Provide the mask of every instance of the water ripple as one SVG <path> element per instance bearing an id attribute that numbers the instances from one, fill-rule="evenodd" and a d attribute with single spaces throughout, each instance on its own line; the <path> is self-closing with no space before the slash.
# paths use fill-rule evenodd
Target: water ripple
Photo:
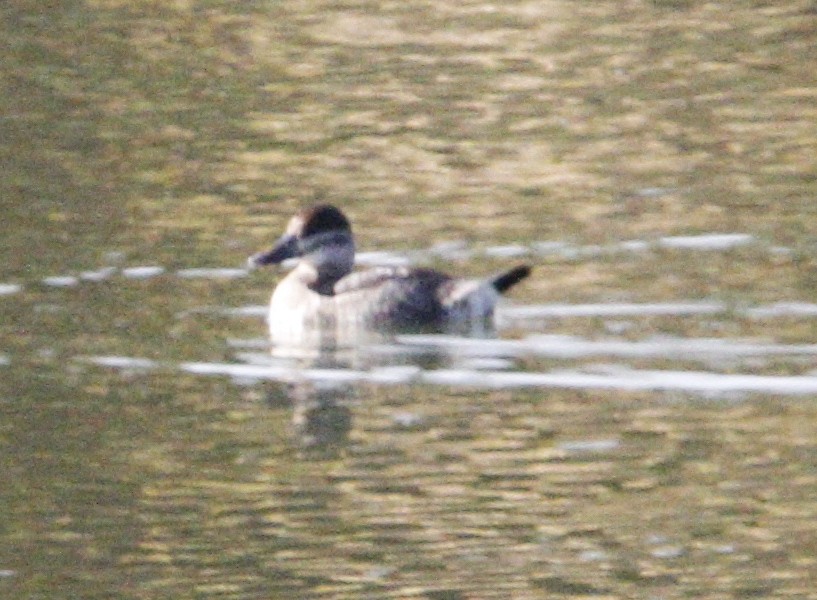
<path id="1" fill-rule="evenodd" d="M 0 284 L 0 296 L 10 295 L 18 293 L 22 290 L 22 286 L 17 284 Z"/>
<path id="2" fill-rule="evenodd" d="M 413 383 L 483 389 L 540 388 L 585 389 L 612 389 L 624 391 L 678 391 L 708 395 L 739 392 L 790 395 L 804 395 L 817 393 L 817 376 L 784 376 L 741 374 L 724 374 L 702 371 L 644 370 L 622 367 L 604 373 L 567 370 L 550 372 L 488 371 L 458 368 L 423 370 L 419 367 L 381 367 L 370 370 L 315 368 L 294 368 L 288 365 L 266 364 L 255 365 L 206 362 L 185 362 L 176 366 L 179 371 L 202 376 L 226 376 L 243 380 L 250 379 L 287 382 L 342 383 L 369 383 L 392 384 Z M 116 356 L 91 356 L 82 359 L 99 366 L 121 369 L 152 369 L 161 365 L 148 359 Z"/>

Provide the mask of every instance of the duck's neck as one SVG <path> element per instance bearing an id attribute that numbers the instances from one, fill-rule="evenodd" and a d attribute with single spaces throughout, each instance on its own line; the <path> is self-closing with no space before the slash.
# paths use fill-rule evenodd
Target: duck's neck
<path id="1" fill-rule="evenodd" d="M 338 280 L 347 274 L 347 272 L 322 270 L 320 273 L 314 266 L 308 262 L 301 262 L 295 269 L 294 274 L 302 283 L 311 290 L 323 296 L 330 296 L 334 295 L 334 286 Z"/>
<path id="2" fill-rule="evenodd" d="M 350 237 L 343 235 L 339 243 L 322 247 L 316 252 L 311 253 L 303 258 L 297 268 L 302 271 L 301 276 L 309 288 L 321 295 L 334 295 L 334 285 L 342 278 L 349 274 L 353 270 L 355 249 L 353 241 Z"/>

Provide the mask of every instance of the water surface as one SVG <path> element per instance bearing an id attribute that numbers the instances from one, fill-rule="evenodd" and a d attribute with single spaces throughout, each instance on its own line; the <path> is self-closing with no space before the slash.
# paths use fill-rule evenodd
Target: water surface
<path id="1" fill-rule="evenodd" d="M 687 1 L 384 4 L 70 1 L 44 10 L 37 2 L 10 0 L 0 11 L 4 47 L 0 104 L 0 245 L 0 465 L 5 476 L 0 495 L 0 596 L 13 598 L 271 598 L 808 597 L 813 594 L 817 481 L 815 187 L 817 134 L 815 12 L 810 2 L 728 4 Z M 313 201 L 332 201 L 350 212 L 361 251 L 360 265 L 421 264 L 476 276 L 528 261 L 536 270 L 500 309 L 495 337 L 401 336 L 332 356 L 283 358 L 269 354 L 263 309 L 279 272 L 245 272 L 245 257 L 270 243 L 296 209 Z"/>

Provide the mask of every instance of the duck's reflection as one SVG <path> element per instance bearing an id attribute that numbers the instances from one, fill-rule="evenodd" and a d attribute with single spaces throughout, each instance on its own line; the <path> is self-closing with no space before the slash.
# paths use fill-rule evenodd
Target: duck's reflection
<path id="1" fill-rule="evenodd" d="M 304 449 L 329 451 L 340 449 L 346 445 L 352 426 L 352 411 L 349 405 L 354 396 L 354 392 L 349 386 L 335 385 L 329 387 L 300 385 L 295 391 L 296 400 L 293 413 L 293 430 L 300 447 Z"/>
<path id="2" fill-rule="evenodd" d="M 273 346 L 271 350 L 272 361 L 277 365 L 287 364 L 294 377 L 288 382 L 269 382 L 267 390 L 267 402 L 269 406 L 279 408 L 286 406 L 292 409 L 292 432 L 295 443 L 304 452 L 313 457 L 334 456 L 347 446 L 353 423 L 353 411 L 368 384 L 361 383 L 356 375 L 380 368 L 422 364 L 427 368 L 439 363 L 441 357 L 433 357 L 430 352 L 422 352 L 417 349 L 401 349 L 392 336 L 367 332 L 365 340 L 359 338 L 355 344 L 327 343 L 325 337 L 319 346 Z"/>
<path id="3" fill-rule="evenodd" d="M 360 344 L 339 346 L 334 339 L 321 338 L 318 343 L 309 343 L 317 340 L 300 340 L 307 343 L 273 346 L 271 350 L 272 360 L 277 364 L 288 364 L 294 376 L 294 381 L 284 382 L 269 382 L 267 390 L 267 403 L 272 407 L 280 408 L 286 406 L 292 409 L 291 430 L 294 441 L 305 457 L 320 459 L 335 456 L 347 446 L 353 422 L 353 408 L 360 393 L 360 387 L 345 380 L 344 375 L 366 368 L 372 363 L 364 358 L 366 345 Z M 327 377 L 319 379 L 306 377 L 301 378 L 297 375 L 307 371 L 313 373 L 317 371 L 325 372 Z"/>
<path id="4" fill-rule="evenodd" d="M 288 407 L 292 410 L 292 434 L 296 445 L 311 456 L 335 455 L 347 446 L 352 429 L 354 408 L 362 403 L 361 399 L 368 386 L 381 384 L 394 385 L 409 385 L 426 373 L 467 363 L 468 357 L 458 352 L 461 346 L 449 347 L 444 341 L 481 338 L 487 341 L 496 336 L 481 328 L 470 335 L 400 335 L 362 331 L 356 342 L 345 339 L 343 344 L 323 338 L 320 345 L 274 345 L 266 359 L 285 374 L 286 381 L 269 381 L 267 391 L 267 404 L 276 408 Z"/>

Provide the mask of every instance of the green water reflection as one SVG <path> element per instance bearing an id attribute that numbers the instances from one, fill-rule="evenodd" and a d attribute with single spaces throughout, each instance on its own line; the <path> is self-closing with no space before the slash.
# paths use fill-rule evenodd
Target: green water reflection
<path id="1" fill-rule="evenodd" d="M 463 241 L 469 249 L 566 240 L 586 252 L 537 256 L 536 276 L 514 295 L 518 303 L 715 299 L 736 306 L 814 300 L 817 146 L 815 3 L 619 2 L 406 3 L 73 1 L 54 4 L 8 0 L 1 9 L 0 112 L 0 284 L 21 286 L 0 294 L 0 513 L 0 596 L 12 598 L 411 598 L 536 598 L 545 595 L 627 597 L 809 597 L 815 587 L 817 460 L 814 398 L 765 395 L 703 398 L 679 392 L 633 393 L 585 390 L 479 390 L 425 385 L 357 385 L 332 417 L 347 427 L 328 453 L 310 453 L 286 386 L 190 376 L 174 368 L 181 361 L 237 361 L 233 340 L 258 339 L 265 333 L 261 318 L 228 318 L 214 309 L 264 304 L 275 276 L 184 279 L 178 269 L 242 266 L 246 256 L 272 239 L 297 207 L 320 198 L 348 208 L 363 249 L 426 249 L 438 242 Z M 654 336 L 748 338 L 808 345 L 816 336 L 813 316 L 752 319 L 737 311 L 715 316 L 546 320 L 534 326 L 552 333 L 639 340 Z M 750 234 L 757 244 L 705 254 L 653 246 L 646 253 L 592 253 L 610 243 L 710 232 Z M 722 372 L 810 373 L 809 358 L 718 364 Z M 109 370 L 79 359 L 92 354 L 152 358 L 160 368 Z M 504 259 L 477 254 L 444 265 L 470 274 L 494 271 Z M 701 368 L 692 357 L 632 360 L 633 368 Z M 570 369 L 572 362 L 523 356 L 514 369 Z M 123 274 L 138 266 L 160 266 L 163 274 L 142 279 Z M 75 286 L 44 285 L 49 276 L 77 277 Z M 114 274 L 97 282 L 82 274 L 108 267 Z"/>

